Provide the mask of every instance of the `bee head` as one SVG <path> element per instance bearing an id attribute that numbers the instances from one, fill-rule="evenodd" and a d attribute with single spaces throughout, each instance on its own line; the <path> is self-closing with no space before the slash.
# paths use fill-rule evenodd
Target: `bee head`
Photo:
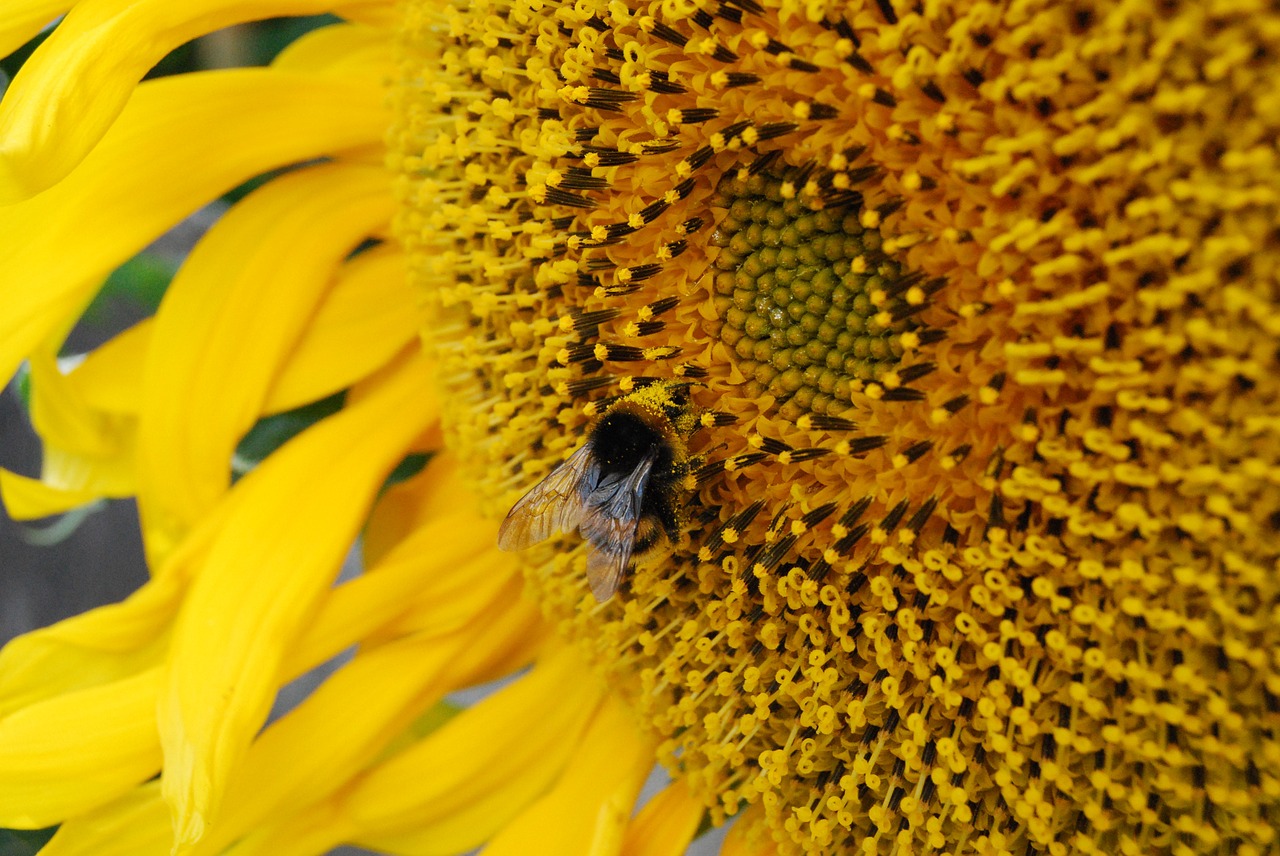
<path id="1" fill-rule="evenodd" d="M 615 472 L 630 473 L 651 450 L 657 448 L 659 452 L 657 466 L 669 465 L 670 459 L 669 444 L 665 441 L 660 419 L 632 409 L 615 407 L 603 416 L 592 430 L 590 440 L 594 456 L 605 473 Z"/>
<path id="2" fill-rule="evenodd" d="M 657 450 L 654 472 L 666 472 L 683 463 L 686 456 L 684 440 L 696 425 L 689 389 L 690 382 L 661 380 L 648 383 L 614 402 L 590 431 L 594 454 L 606 470 L 630 471 L 651 448 Z"/>

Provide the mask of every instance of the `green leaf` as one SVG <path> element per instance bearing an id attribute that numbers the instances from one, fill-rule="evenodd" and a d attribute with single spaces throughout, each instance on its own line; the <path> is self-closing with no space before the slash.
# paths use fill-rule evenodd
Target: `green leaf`
<path id="1" fill-rule="evenodd" d="M 84 312 L 81 321 L 96 325 L 111 315 L 108 308 L 122 303 L 131 304 L 140 314 L 149 315 L 154 313 L 176 271 L 174 264 L 158 256 L 143 252 L 123 264 L 109 276 Z"/>
<path id="2" fill-rule="evenodd" d="M 17 369 L 12 382 L 15 395 L 25 412 L 29 415 L 30 409 L 32 386 L 30 364 L 24 361 Z"/>
<path id="3" fill-rule="evenodd" d="M 44 829 L 34 830 L 20 830 L 0 829 L 0 856 L 31 856 L 36 853 L 50 840 L 57 829 L 57 826 Z"/>
<path id="4" fill-rule="evenodd" d="M 383 489 L 408 480 L 420 473 L 425 467 L 431 457 L 431 453 L 413 453 L 406 456 L 393 470 L 388 476 Z"/>
<path id="5" fill-rule="evenodd" d="M 236 479 L 249 472 L 290 439 L 321 420 L 341 410 L 345 401 L 345 390 L 295 409 L 261 419 L 250 430 L 242 439 L 237 447 L 232 461 L 233 475 Z"/>

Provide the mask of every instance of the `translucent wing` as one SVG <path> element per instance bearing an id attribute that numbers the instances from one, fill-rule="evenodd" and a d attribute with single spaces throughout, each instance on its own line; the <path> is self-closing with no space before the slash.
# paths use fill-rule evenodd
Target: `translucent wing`
<path id="1" fill-rule="evenodd" d="M 656 449 L 650 449 L 631 473 L 601 481 L 586 502 L 586 513 L 578 526 L 588 543 L 587 578 L 593 594 L 600 603 L 608 600 L 616 591 L 628 566 L 638 531 L 644 494 L 657 453 Z"/>
<path id="2" fill-rule="evenodd" d="M 599 472 L 589 441 L 526 493 L 511 509 L 501 524 L 498 535 L 498 548 L 507 551 L 521 550 L 538 543 L 556 534 L 572 532 L 579 527 L 587 511 L 586 500 L 597 487 Z"/>

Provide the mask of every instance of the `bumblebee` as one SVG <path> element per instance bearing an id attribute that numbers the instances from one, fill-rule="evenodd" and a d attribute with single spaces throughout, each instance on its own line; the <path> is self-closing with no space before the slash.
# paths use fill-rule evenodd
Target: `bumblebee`
<path id="1" fill-rule="evenodd" d="M 511 509 L 499 528 L 498 547 L 506 552 L 527 548 L 559 533 L 579 532 L 588 544 L 587 575 L 590 587 L 598 602 L 608 601 L 619 587 L 633 556 L 640 557 L 657 551 L 664 541 L 677 542 L 684 524 L 682 482 L 692 466 L 686 443 L 698 424 L 686 382 L 658 381 L 627 395 L 610 405 L 590 428 L 584 445 L 523 496 Z"/>

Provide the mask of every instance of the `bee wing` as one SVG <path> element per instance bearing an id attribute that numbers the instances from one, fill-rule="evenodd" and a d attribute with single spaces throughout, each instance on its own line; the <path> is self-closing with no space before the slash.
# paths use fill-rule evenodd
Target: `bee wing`
<path id="1" fill-rule="evenodd" d="M 587 510 L 585 500 L 594 487 L 599 476 L 589 441 L 526 493 L 511 509 L 501 524 L 498 535 L 498 547 L 505 551 L 521 550 L 545 540 L 553 535 L 573 531 L 579 527 Z"/>
<path id="2" fill-rule="evenodd" d="M 587 561 L 587 578 L 592 591 L 598 602 L 605 602 L 616 592 L 627 569 L 635 542 L 640 520 L 642 503 L 650 472 L 657 455 L 657 449 L 651 449 L 632 472 L 612 486 L 599 485 L 580 524 L 580 530 L 590 546 Z M 608 488 L 608 495 L 599 495 Z"/>

